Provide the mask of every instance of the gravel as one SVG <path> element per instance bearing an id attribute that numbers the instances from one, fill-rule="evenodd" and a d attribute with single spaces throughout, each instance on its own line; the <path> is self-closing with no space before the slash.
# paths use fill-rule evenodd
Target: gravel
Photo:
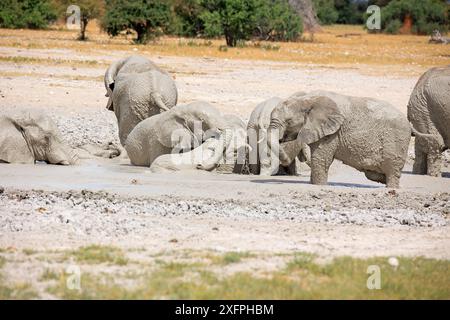
<path id="1" fill-rule="evenodd" d="M 125 197 L 105 192 L 77 191 L 61 192 L 5 190 L 0 196 L 0 232 L 22 232 L 37 231 L 58 232 L 64 229 L 80 235 L 88 235 L 121 236 L 130 234 L 137 235 L 147 233 L 149 219 L 161 217 L 192 216 L 225 217 L 239 220 L 249 218 L 274 221 L 287 220 L 297 223 L 314 222 L 329 224 L 387 227 L 395 226 L 424 227 L 438 227 L 447 226 L 450 210 L 450 193 L 443 193 L 432 196 L 418 195 L 414 197 L 387 193 L 377 193 L 369 197 L 351 192 L 322 194 L 308 192 L 303 194 L 300 201 L 264 202 L 254 202 L 250 203 L 234 200 L 220 201 L 212 199 L 203 199 L 167 197 L 154 198 L 142 197 Z"/>

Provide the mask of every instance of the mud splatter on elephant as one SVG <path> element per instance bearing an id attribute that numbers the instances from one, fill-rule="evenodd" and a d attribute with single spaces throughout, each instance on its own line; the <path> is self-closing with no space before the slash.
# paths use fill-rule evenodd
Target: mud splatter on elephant
<path id="1" fill-rule="evenodd" d="M 311 147 L 311 183 L 316 184 L 326 184 L 328 180 L 328 170 L 334 159 L 340 160 L 344 163 L 365 173 L 368 179 L 386 184 L 389 188 L 398 188 L 402 169 L 406 161 L 407 154 L 411 133 L 409 122 L 403 114 L 387 102 L 369 98 L 350 97 L 327 91 L 315 91 L 305 95 L 291 97 L 281 103 L 272 111 L 269 132 L 269 148 L 279 151 L 280 164 L 288 164 L 292 161 L 292 157 L 285 153 L 279 146 L 279 141 L 295 141 L 299 151 L 303 142 Z"/>
<path id="2" fill-rule="evenodd" d="M 433 176 L 438 176 L 441 174 L 442 158 L 442 152 L 450 147 L 450 66 L 445 67 L 433 68 L 428 71 L 420 78 L 411 95 L 408 105 L 408 119 L 411 123 L 415 140 L 415 159 L 413 167 L 413 173 L 418 174 L 427 174 Z"/>
<path id="3" fill-rule="evenodd" d="M 178 97 L 177 89 L 174 81 L 170 75 L 161 69 L 148 59 L 140 56 L 131 56 L 115 62 L 107 69 L 104 79 L 108 99 L 107 109 L 114 111 L 118 121 L 120 140 L 123 146 L 128 135 L 139 122 L 147 118 L 168 110 L 176 105 Z"/>

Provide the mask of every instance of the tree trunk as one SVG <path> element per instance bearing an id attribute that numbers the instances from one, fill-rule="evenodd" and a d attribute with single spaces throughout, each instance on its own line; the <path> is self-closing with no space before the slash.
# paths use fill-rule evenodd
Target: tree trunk
<path id="1" fill-rule="evenodd" d="M 80 34 L 78 39 L 82 41 L 85 41 L 86 39 L 86 30 L 89 20 L 86 18 L 82 18 L 81 21 L 80 30 Z"/>
<path id="2" fill-rule="evenodd" d="M 300 15 L 303 21 L 304 30 L 309 32 L 313 32 L 320 31 L 320 26 L 318 20 L 317 15 L 311 0 L 289 0 L 289 3 L 294 10 Z"/>

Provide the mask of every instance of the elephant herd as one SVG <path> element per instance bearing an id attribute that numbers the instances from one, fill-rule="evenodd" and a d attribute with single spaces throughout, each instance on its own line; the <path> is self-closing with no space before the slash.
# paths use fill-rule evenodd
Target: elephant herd
<path id="1" fill-rule="evenodd" d="M 368 179 L 382 183 L 391 188 L 398 188 L 401 173 L 406 161 L 411 136 L 415 136 L 415 157 L 413 173 L 440 176 L 442 154 L 450 145 L 450 66 L 430 69 L 420 78 L 411 95 L 407 117 L 390 104 L 381 100 L 347 96 L 327 91 L 298 92 L 285 99 L 274 97 L 259 104 L 251 114 L 247 124 L 238 117 L 230 114 L 223 114 L 207 102 L 194 102 L 187 104 L 177 104 L 178 91 L 171 76 L 148 59 L 138 56 L 131 56 L 113 63 L 105 73 L 105 86 L 108 98 L 107 109 L 113 111 L 117 117 L 120 141 L 132 165 L 149 167 L 152 172 L 199 170 L 245 174 L 274 175 L 279 174 L 296 175 L 298 162 L 306 162 L 311 168 L 311 184 L 327 184 L 329 166 L 335 158 L 364 173 Z M 0 117 L 0 162 L 13 163 L 32 163 L 39 161 L 56 164 L 76 164 L 77 152 L 64 143 L 54 123 L 44 114 L 28 111 Z M 84 148 L 90 152 L 100 156 L 100 153 Z"/>

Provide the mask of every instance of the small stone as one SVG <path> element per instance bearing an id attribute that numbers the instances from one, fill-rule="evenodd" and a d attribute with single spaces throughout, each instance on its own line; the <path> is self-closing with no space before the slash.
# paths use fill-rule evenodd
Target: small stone
<path id="1" fill-rule="evenodd" d="M 178 243 L 178 240 L 174 238 L 174 239 L 169 240 L 170 243 Z"/>

